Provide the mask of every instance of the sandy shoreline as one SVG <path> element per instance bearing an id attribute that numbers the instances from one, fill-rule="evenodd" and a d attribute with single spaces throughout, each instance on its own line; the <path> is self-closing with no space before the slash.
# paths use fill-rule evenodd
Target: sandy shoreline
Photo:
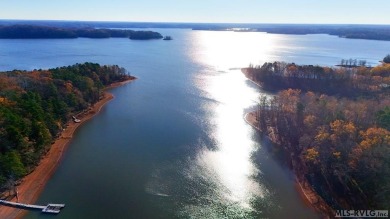
<path id="1" fill-rule="evenodd" d="M 61 134 L 59 138 L 56 139 L 47 153 L 41 160 L 38 166 L 29 174 L 22 179 L 20 185 L 17 187 L 19 202 L 23 203 L 32 204 L 38 199 L 39 195 L 43 190 L 45 185 L 55 171 L 56 168 L 60 162 L 63 154 L 72 138 L 74 133 L 77 129 L 79 127 L 87 121 L 99 113 L 102 107 L 115 97 L 112 94 L 104 91 L 103 98 L 87 111 L 79 114 L 76 117 L 82 121 L 79 123 L 75 123 L 72 121 L 68 121 L 66 128 Z M 28 211 L 20 209 L 4 206 L 0 206 L 0 218 L 7 219 L 22 218 Z M 114 83 L 105 88 L 105 90 L 121 86 L 134 80 L 134 78 L 125 81 Z M 15 196 L 8 201 L 17 201 Z M 39 203 L 43 205 L 48 203 Z"/>

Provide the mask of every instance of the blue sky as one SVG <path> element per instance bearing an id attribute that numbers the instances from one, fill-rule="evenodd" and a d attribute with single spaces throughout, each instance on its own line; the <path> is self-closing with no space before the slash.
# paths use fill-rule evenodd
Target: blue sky
<path id="1" fill-rule="evenodd" d="M 104 21 L 140 21 L 163 22 L 195 22 L 248 23 L 298 23 L 375 24 L 390 24 L 390 0 L 276 0 L 196 0 L 192 1 L 180 0 L 0 0 L 0 19 L 27 19 L 50 20 L 81 20 Z"/>

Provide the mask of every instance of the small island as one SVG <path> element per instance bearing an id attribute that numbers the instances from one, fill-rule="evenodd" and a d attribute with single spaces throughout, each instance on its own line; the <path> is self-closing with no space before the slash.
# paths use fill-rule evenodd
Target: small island
<path id="1" fill-rule="evenodd" d="M 390 186 L 390 169 L 388 163 L 390 156 L 390 67 L 385 61 L 389 61 L 385 57 L 383 64 L 370 68 L 362 66 L 354 68 L 338 67 L 326 67 L 279 62 L 265 63 L 261 66 L 252 66 L 242 70 L 245 75 L 263 89 L 278 92 L 274 97 L 260 96 L 257 110 L 246 115 L 246 121 L 265 135 L 283 154 L 284 159 L 296 175 L 297 187 L 304 199 L 316 209 L 332 218 L 335 214 L 334 210 L 345 209 L 387 209 L 390 204 L 390 190 L 386 189 Z"/>
<path id="2" fill-rule="evenodd" d="M 170 36 L 166 36 L 162 39 L 165 40 L 172 40 L 174 39 Z"/>
<path id="3" fill-rule="evenodd" d="M 138 31 L 122 29 L 106 29 L 84 28 L 62 28 L 45 26 L 25 25 L 13 25 L 9 26 L 0 26 L 0 39 L 59 39 L 86 38 L 128 38 L 134 40 L 141 40 L 160 39 L 164 37 L 160 33 L 151 31 Z"/>

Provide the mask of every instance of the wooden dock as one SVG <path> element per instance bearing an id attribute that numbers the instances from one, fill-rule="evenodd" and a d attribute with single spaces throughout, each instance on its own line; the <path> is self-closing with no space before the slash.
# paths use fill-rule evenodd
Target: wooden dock
<path id="1" fill-rule="evenodd" d="M 0 200 L 0 204 L 11 207 L 24 209 L 29 210 L 39 210 L 44 213 L 49 213 L 56 214 L 60 213 L 60 210 L 65 207 L 65 204 L 49 204 L 45 206 L 37 205 L 33 205 L 20 203 L 7 201 L 3 200 Z"/>

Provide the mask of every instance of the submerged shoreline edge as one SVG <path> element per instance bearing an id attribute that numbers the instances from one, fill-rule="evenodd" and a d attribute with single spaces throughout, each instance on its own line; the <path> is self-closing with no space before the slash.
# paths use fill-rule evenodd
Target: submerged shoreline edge
<path id="1" fill-rule="evenodd" d="M 32 172 L 27 175 L 20 180 L 21 184 L 17 186 L 18 196 L 18 201 L 16 196 L 8 201 L 12 201 L 31 204 L 36 202 L 43 190 L 45 186 L 55 172 L 63 157 L 64 153 L 69 145 L 69 144 L 73 138 L 73 135 L 77 130 L 81 126 L 98 114 L 105 105 L 113 99 L 115 98 L 113 94 L 109 93 L 107 90 L 118 87 L 138 79 L 134 77 L 124 81 L 112 83 L 104 89 L 103 98 L 100 100 L 92 107 L 82 115 L 80 123 L 75 123 L 70 119 L 66 124 L 66 129 L 61 132 L 59 137 L 54 142 L 46 154 L 41 159 L 39 163 Z M 22 218 L 28 213 L 28 210 L 13 208 L 4 206 L 0 206 L 0 216 L 5 219 Z"/>
<path id="2" fill-rule="evenodd" d="M 333 209 L 318 195 L 307 181 L 302 179 L 298 176 L 297 169 L 293 168 L 291 170 L 294 175 L 295 189 L 305 204 L 307 206 L 312 209 L 316 212 L 320 214 L 321 218 L 332 218 L 335 214 Z M 259 128 L 255 124 L 255 117 L 256 111 L 252 111 L 244 115 L 244 120 L 257 131 L 261 133 Z M 275 144 L 271 136 L 265 135 L 273 144 Z"/>

